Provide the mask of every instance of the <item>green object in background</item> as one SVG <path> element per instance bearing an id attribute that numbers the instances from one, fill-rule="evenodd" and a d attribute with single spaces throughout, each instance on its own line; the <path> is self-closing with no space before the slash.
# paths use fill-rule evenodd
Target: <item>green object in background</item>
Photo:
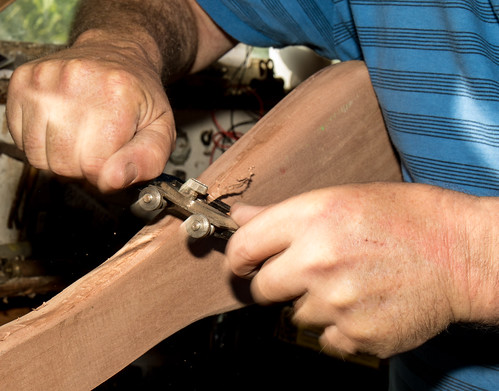
<path id="1" fill-rule="evenodd" d="M 0 14 L 0 40 L 9 41 L 17 41 L 41 43 L 46 43 L 63 44 L 67 41 L 74 12 L 78 0 L 17 0 Z"/>

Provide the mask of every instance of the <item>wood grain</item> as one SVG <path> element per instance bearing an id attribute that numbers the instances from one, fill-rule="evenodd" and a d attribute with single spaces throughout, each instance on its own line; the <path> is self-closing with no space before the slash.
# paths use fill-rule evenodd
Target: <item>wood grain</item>
<path id="1" fill-rule="evenodd" d="M 234 278 L 225 265 L 222 243 L 212 239 L 193 244 L 188 240 L 179 219 L 166 217 L 143 229 L 114 256 L 36 310 L 0 328 L 0 390 L 90 390 L 106 380 L 168 336 L 197 320 L 210 315 L 239 308 L 247 304 L 246 284 Z M 200 179 L 210 186 L 212 198 L 220 198 L 229 204 L 238 199 L 261 205 L 279 201 L 306 190 L 343 183 L 400 180 L 399 166 L 386 133 L 376 99 L 364 63 L 349 62 L 329 67 L 313 76 L 290 94 L 227 152 L 203 173 Z M 250 186 L 244 181 L 251 177 Z"/>

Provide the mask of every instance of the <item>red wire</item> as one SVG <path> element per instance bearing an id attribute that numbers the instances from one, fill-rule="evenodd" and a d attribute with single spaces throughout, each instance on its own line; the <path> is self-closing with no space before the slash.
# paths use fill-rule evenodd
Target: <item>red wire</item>
<path id="1" fill-rule="evenodd" d="M 234 141 L 236 141 L 244 134 L 240 132 L 227 132 L 221 125 L 218 121 L 215 115 L 215 112 L 212 112 L 211 115 L 214 123 L 218 131 L 212 136 L 212 141 L 214 145 L 211 152 L 210 159 L 210 165 L 214 159 L 214 155 L 217 149 L 225 151 L 231 147 Z M 228 144 L 221 142 L 226 139 L 232 140 L 233 142 Z"/>
<path id="2" fill-rule="evenodd" d="M 234 142 L 238 140 L 244 133 L 238 132 L 227 132 L 221 125 L 218 121 L 215 115 L 215 111 L 212 111 L 211 115 L 213 123 L 214 123 L 218 131 L 212 136 L 212 140 L 214 144 L 214 146 L 211 151 L 209 164 L 212 164 L 216 150 L 219 149 L 225 152 L 233 143 L 228 144 L 220 143 L 216 138 L 222 136 L 222 140 L 227 139 L 233 140 Z M 260 118 L 264 116 L 265 112 L 264 103 L 262 99 L 255 90 L 251 88 L 247 88 L 248 92 L 255 96 L 258 101 L 259 105 L 259 112 Z"/>

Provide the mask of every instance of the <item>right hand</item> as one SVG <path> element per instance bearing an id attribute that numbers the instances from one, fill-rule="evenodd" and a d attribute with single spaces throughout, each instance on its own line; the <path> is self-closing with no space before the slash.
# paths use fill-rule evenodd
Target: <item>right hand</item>
<path id="1" fill-rule="evenodd" d="M 133 183 L 154 178 L 162 172 L 175 142 L 175 131 L 172 111 L 157 70 L 136 47 L 123 45 L 115 42 L 88 42 L 23 65 L 14 72 L 9 87 L 6 110 L 8 127 L 17 146 L 24 151 L 30 163 L 37 168 L 50 170 L 56 174 L 76 178 L 85 178 L 105 192 L 121 189 Z"/>

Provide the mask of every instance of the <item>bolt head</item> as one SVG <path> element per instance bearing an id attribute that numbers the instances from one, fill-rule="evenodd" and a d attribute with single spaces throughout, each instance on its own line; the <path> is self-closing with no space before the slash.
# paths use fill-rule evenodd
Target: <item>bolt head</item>
<path id="1" fill-rule="evenodd" d="M 144 210 L 149 211 L 154 211 L 162 208 L 164 204 L 163 199 L 158 189 L 154 186 L 149 186 L 140 192 L 139 197 L 139 204 Z"/>
<path id="2" fill-rule="evenodd" d="M 209 221 L 204 215 L 200 214 L 195 214 L 187 218 L 184 223 L 187 233 L 192 237 L 197 239 L 209 236 L 214 232 L 214 228 Z"/>

